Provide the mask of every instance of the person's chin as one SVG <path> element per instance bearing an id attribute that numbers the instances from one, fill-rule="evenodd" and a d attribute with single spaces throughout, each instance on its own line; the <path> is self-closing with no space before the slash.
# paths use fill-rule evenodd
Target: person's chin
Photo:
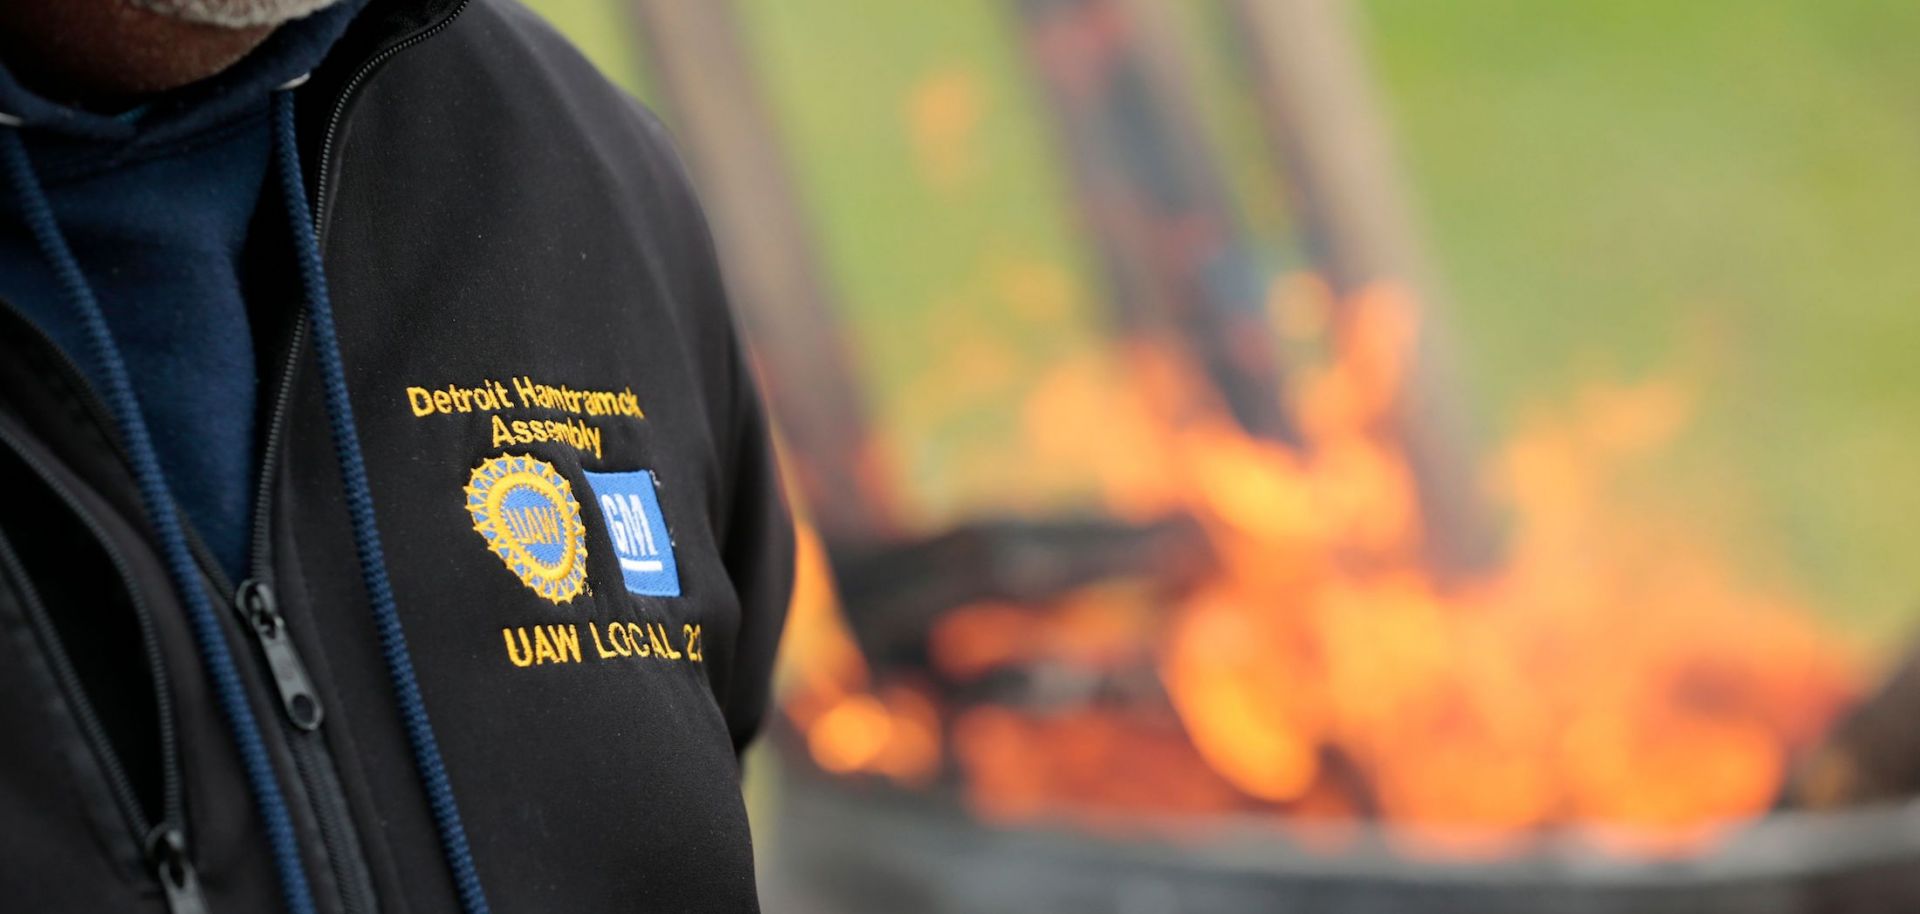
<path id="1" fill-rule="evenodd" d="M 188 85 L 223 71 L 263 42 L 275 27 L 268 25 L 234 28 L 190 22 L 118 0 L 2 0 L 0 10 L 0 52 L 17 78 L 48 98 L 106 107 Z"/>

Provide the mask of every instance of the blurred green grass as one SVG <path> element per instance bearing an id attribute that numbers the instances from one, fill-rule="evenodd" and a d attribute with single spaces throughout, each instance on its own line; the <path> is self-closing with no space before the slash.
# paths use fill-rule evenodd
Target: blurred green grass
<path id="1" fill-rule="evenodd" d="M 1902 630 L 1920 602 L 1920 422 L 1920 256 L 1920 54 L 1920 5 L 1888 0 L 1570 0 L 1549 5 L 1513 0 L 1362 0 L 1362 27 L 1446 285 L 1466 391 L 1489 441 L 1592 380 L 1678 375 L 1702 388 L 1697 425 L 1649 484 L 1728 537 L 1749 575 L 1775 583 L 1797 582 L 1826 610 L 1874 636 Z M 741 10 L 899 463 L 930 521 L 980 501 L 1029 506 L 1046 493 L 1024 475 L 1010 396 L 1057 361 L 1096 346 L 1097 290 L 1005 3 L 875 0 L 740 0 Z M 1255 236 L 1285 264 L 1285 215 L 1237 72 L 1230 31 L 1213 2 L 1178 3 L 1182 38 L 1205 94 L 1199 110 Z M 646 79 L 617 0 L 535 0 L 619 81 L 646 96 Z M 945 113 L 963 173 L 931 181 L 913 133 L 924 108 Z M 955 392 L 941 383 L 965 376 L 973 387 Z"/>
<path id="2" fill-rule="evenodd" d="M 1675 365 L 1703 380 L 1699 428 L 1665 471 L 1669 485 L 1756 534 L 1746 558 L 1755 569 L 1775 554 L 1834 612 L 1881 634 L 1899 630 L 1920 603 L 1920 422 L 1920 256 L 1920 56 L 1912 52 L 1920 5 L 1882 0 L 1612 0 L 1544 5 L 1508 0 L 1370 0 L 1363 6 L 1387 102 L 1450 289 L 1464 372 L 1481 409 L 1497 429 L 1533 401 L 1552 397 L 1593 376 L 1655 374 Z"/>

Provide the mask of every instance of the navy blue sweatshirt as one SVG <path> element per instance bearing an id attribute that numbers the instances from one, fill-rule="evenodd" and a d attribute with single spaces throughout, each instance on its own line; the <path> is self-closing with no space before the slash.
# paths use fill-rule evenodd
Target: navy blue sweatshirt
<path id="1" fill-rule="evenodd" d="M 285 286 L 281 265 L 290 263 L 284 216 L 257 219 L 272 158 L 269 93 L 316 67 L 365 0 L 349 0 L 280 29 L 246 59 L 209 80 L 166 94 L 133 111 L 111 116 L 58 104 L 23 88 L 0 60 L 0 111 L 25 121 L 28 149 L 59 224 L 101 306 L 135 390 L 169 489 L 184 514 L 230 576 L 244 577 L 256 451 L 258 366 L 252 309 L 291 309 L 295 303 L 260 293 Z M 81 319 L 64 304 L 56 278 L 21 220 L 17 193 L 0 193 L 0 296 L 20 310 L 99 383 L 102 367 L 88 363 Z"/>

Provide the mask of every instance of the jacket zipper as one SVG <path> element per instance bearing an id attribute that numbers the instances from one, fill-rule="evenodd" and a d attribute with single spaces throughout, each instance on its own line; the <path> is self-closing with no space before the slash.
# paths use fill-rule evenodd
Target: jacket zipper
<path id="1" fill-rule="evenodd" d="M 225 593 L 267 659 L 282 710 L 282 728 L 325 848 L 344 914 L 372 914 L 380 909 L 334 764 L 315 736 L 325 713 L 300 654 L 286 630 L 271 583 L 272 487 L 306 327 L 305 305 L 297 312 L 270 413 L 250 546 L 254 576 L 236 589 L 189 524 L 185 531 L 205 573 L 220 593 Z M 169 692 L 156 686 L 169 708 L 161 721 L 168 768 L 163 774 L 172 806 L 168 822 L 136 836 L 167 893 L 171 914 L 204 914 L 197 874 L 192 864 L 181 799 Z M 38 349 L 49 355 L 124 463 L 131 462 L 113 429 L 111 415 L 76 363 L 37 326 L 14 313 L 14 318 L 33 337 Z M 156 632 L 142 631 L 154 670 L 163 671 Z M 111 542 L 107 545 L 138 606 L 144 606 Z M 137 798 L 117 759 L 108 754 L 129 798 Z"/>
<path id="2" fill-rule="evenodd" d="M 260 475 L 255 494 L 250 570 L 253 576 L 234 587 L 217 562 L 207 561 L 204 546 L 189 528 L 189 537 L 214 583 L 227 594 L 245 629 L 251 633 L 273 677 L 288 744 L 318 826 L 345 914 L 371 914 L 380 908 L 332 758 L 316 737 L 326 714 L 300 653 L 285 626 L 273 582 L 272 541 L 273 494 L 285 424 L 309 316 L 303 303 L 298 310 L 270 413 Z M 329 116 L 316 169 L 314 219 L 315 234 L 323 234 L 325 215 L 321 204 L 326 198 L 338 135 L 349 101 L 375 70 L 393 56 L 440 33 L 463 12 L 472 0 L 460 0 L 448 15 L 433 25 L 375 54 L 361 65 L 340 90 Z M 66 354 L 48 341 L 48 348 L 60 358 L 90 398 L 97 416 L 109 416 Z M 178 849 L 177 859 L 186 862 L 184 841 L 156 843 L 158 850 Z M 198 914 L 189 908 L 175 914 Z"/>
<path id="3" fill-rule="evenodd" d="M 288 362 L 270 417 L 260 487 L 256 494 L 253 579 L 243 583 L 235 594 L 235 604 L 253 630 L 274 674 L 288 725 L 301 732 L 290 735 L 296 766 L 311 796 L 323 843 L 327 848 L 346 914 L 371 914 L 379 908 L 331 758 L 311 740 L 300 737 L 316 732 L 325 716 L 297 653 L 277 614 L 277 598 L 271 585 L 271 526 L 272 488 L 285 413 L 308 317 L 303 303 L 297 320 Z M 329 113 L 315 172 L 312 214 L 315 236 L 324 240 L 329 186 L 338 135 L 351 99 L 373 72 L 390 58 L 442 31 L 463 12 L 470 0 L 461 0 L 444 19 L 368 58 L 342 86 Z"/>
<path id="4" fill-rule="evenodd" d="M 92 515 L 52 473 L 9 432 L 0 428 L 0 441 L 28 466 L 90 532 L 106 554 L 129 597 L 135 614 L 154 694 L 162 771 L 162 821 L 150 823 L 127 773 L 82 685 L 63 644 L 16 553 L 4 536 L 0 536 L 0 565 L 20 584 L 27 615 L 45 643 L 51 667 L 102 767 L 131 835 L 163 889 L 171 914 L 206 914 L 207 907 L 189 851 L 175 717 L 163 653 L 151 611 L 129 572 L 125 556 Z"/>
<path id="5" fill-rule="evenodd" d="M 428 27 L 378 52 L 364 62 L 342 86 L 336 98 L 324 131 L 315 176 L 312 212 L 317 236 L 324 240 L 329 206 L 328 195 L 331 168 L 338 132 L 343 122 L 348 104 L 362 84 L 380 66 L 399 53 L 429 39 L 451 25 L 464 11 L 472 0 L 461 0 L 442 18 Z"/>
<path id="6" fill-rule="evenodd" d="M 272 581 L 272 495 L 284 425 L 307 323 L 305 304 L 299 310 L 280 383 L 270 412 L 259 487 L 256 492 L 252 550 L 252 577 L 232 591 L 235 608 L 256 640 L 272 672 L 285 716 L 296 766 L 309 794 L 346 914 L 377 911 L 378 906 L 331 758 L 313 737 L 324 720 L 324 711 L 298 652 L 285 629 Z M 338 134 L 350 100 L 377 68 L 391 58 L 441 32 L 462 13 L 471 0 L 461 0 L 445 18 L 375 54 L 359 66 L 337 94 L 325 128 L 316 169 L 313 214 L 315 235 L 323 237 L 326 218 L 324 210 Z M 224 577 L 213 563 L 216 580 Z"/>
<path id="7" fill-rule="evenodd" d="M 376 896 L 335 765 L 319 734 L 326 713 L 301 653 L 286 626 L 274 581 L 272 546 L 274 492 L 285 435 L 285 428 L 307 326 L 305 305 L 300 306 L 283 352 L 283 361 L 268 413 L 268 423 L 254 503 L 249 570 L 251 576 L 235 586 L 197 538 L 192 538 L 205 572 L 224 594 L 263 657 L 279 700 L 281 729 L 317 825 L 344 914 L 371 914 L 379 909 Z"/>
<path id="8" fill-rule="evenodd" d="M 347 855 L 335 851 L 337 845 L 355 840 L 330 759 L 316 752 L 298 751 L 311 741 L 294 738 L 295 758 L 312 796 L 328 798 L 315 804 L 323 841 L 335 863 L 335 876 L 348 914 L 377 911 L 377 905 L 356 841 L 351 859 L 356 871 L 347 874 L 341 871 Z M 328 198 L 337 140 L 349 103 L 366 80 L 384 63 L 403 51 L 430 39 L 454 22 L 472 0 L 460 0 L 447 15 L 434 24 L 382 50 L 363 62 L 342 86 L 329 113 L 316 165 L 311 211 L 316 238 L 323 244 L 330 210 Z M 271 531 L 266 522 L 271 512 L 271 483 L 283 414 L 294 376 L 290 367 L 279 390 L 269 426 L 266 450 L 267 463 L 256 504 L 256 526 L 254 531 L 255 579 L 243 584 L 236 603 L 246 612 L 263 611 L 268 621 L 276 616 L 270 581 L 271 564 L 265 560 L 271 546 Z M 298 683 L 306 677 L 289 640 L 281 637 L 287 647 L 278 663 L 287 667 L 289 675 L 283 678 L 274 658 L 273 639 L 262 636 L 262 645 L 281 685 L 283 706 L 289 709 L 289 723 L 299 729 L 302 718 L 293 712 L 299 698 Z M 314 697 L 312 730 L 318 727 L 322 713 Z M 306 311 L 303 304 L 295 333 L 306 330 Z M 331 779 L 331 791 L 317 791 L 315 780 Z M 350 887 L 364 886 L 364 903 L 359 903 Z M 289 363 L 298 361 L 298 336 Z M 338 806 L 338 813 L 324 813 L 320 807 Z M 256 633 L 272 627 L 255 625 Z M 289 681 L 296 691 L 289 697 Z"/>
<path id="9" fill-rule="evenodd" d="M 296 312 L 294 324 L 283 351 L 283 362 L 268 415 L 268 426 L 253 503 L 254 513 L 250 546 L 250 576 L 235 588 L 215 562 L 207 570 L 230 600 L 244 628 L 251 634 L 267 663 L 286 720 L 301 732 L 317 731 L 325 716 L 305 663 L 285 627 L 273 585 L 272 538 L 273 499 L 285 423 L 306 330 L 307 316 L 304 304 Z"/>

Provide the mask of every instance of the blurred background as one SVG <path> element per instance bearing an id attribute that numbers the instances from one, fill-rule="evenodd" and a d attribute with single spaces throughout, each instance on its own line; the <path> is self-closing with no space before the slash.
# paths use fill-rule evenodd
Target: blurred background
<path id="1" fill-rule="evenodd" d="M 776 719 L 747 771 L 769 911 L 1607 910 L 1854 911 L 1914 909 L 1920 823 L 1907 799 L 1920 784 L 1920 688 L 1904 667 L 1920 608 L 1920 308 L 1920 55 L 1920 6 L 1883 0 L 1455 0 L 703 0 L 528 0 L 673 129 L 699 184 L 779 428 L 790 485 L 808 528 Z"/>

